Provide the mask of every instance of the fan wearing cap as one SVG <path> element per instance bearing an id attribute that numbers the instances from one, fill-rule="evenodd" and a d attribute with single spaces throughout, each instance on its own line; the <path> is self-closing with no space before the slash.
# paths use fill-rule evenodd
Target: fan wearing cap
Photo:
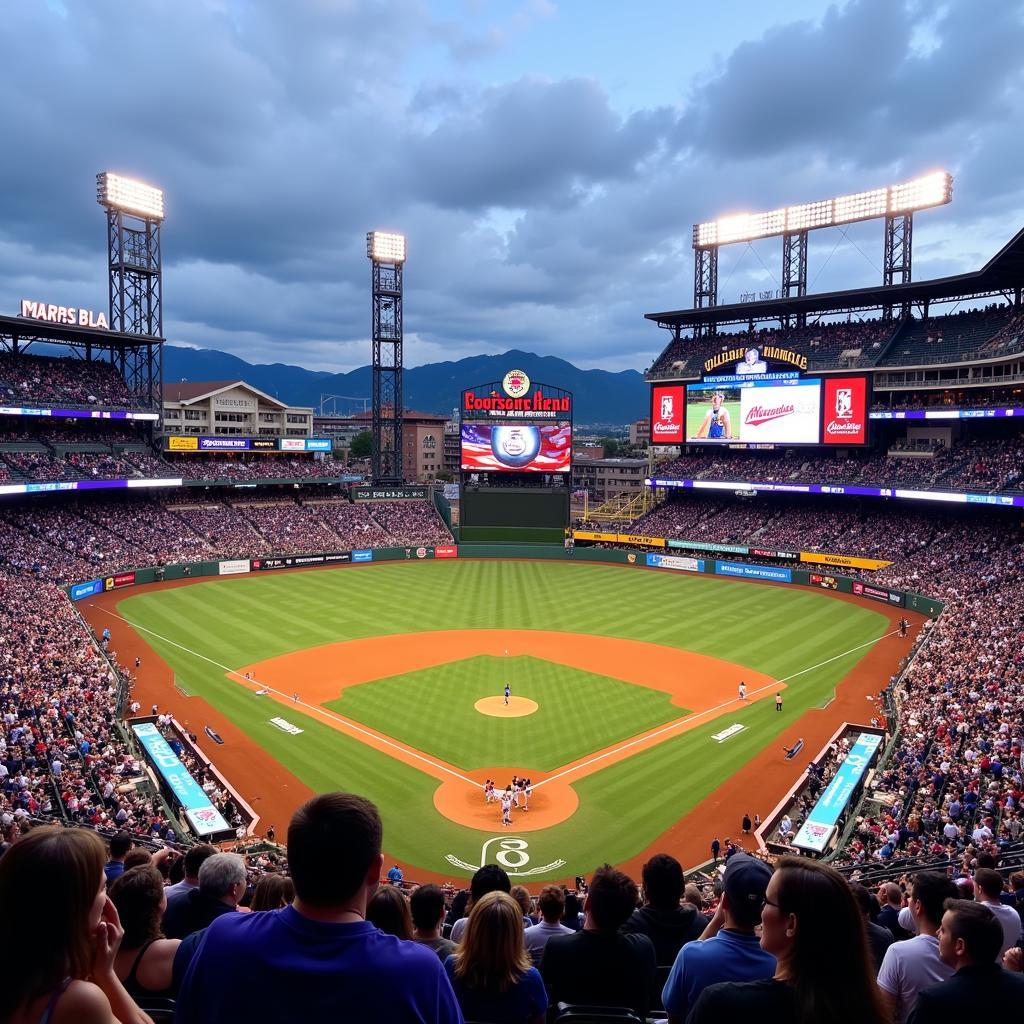
<path id="1" fill-rule="evenodd" d="M 703 990 L 709 985 L 727 981 L 752 981 L 771 978 L 776 970 L 776 958 L 762 949 L 754 928 L 759 924 L 767 886 L 773 870 L 763 862 L 743 853 L 738 853 L 729 859 L 724 876 L 724 893 L 714 916 L 699 940 L 683 946 L 675 960 L 663 990 L 663 1002 L 670 1024 L 681 1024 Z"/>

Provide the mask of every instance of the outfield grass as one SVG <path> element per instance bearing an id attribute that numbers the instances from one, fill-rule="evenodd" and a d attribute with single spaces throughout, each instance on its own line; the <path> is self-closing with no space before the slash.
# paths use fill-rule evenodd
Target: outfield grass
<path id="1" fill-rule="evenodd" d="M 530 881 L 588 871 L 605 859 L 617 861 L 635 854 L 779 734 L 795 716 L 829 701 L 837 684 L 885 631 L 887 618 L 874 610 L 806 590 L 761 586 L 740 581 L 585 564 L 465 561 L 386 564 L 330 571 L 258 575 L 206 582 L 124 598 L 118 612 L 144 629 L 148 642 L 172 667 L 181 682 L 214 705 L 312 789 L 351 788 L 375 800 L 384 815 L 387 851 L 403 860 L 436 871 L 463 874 L 445 862 L 447 853 L 476 864 L 489 834 L 453 824 L 433 810 L 435 780 L 292 708 L 287 717 L 306 731 L 299 737 L 285 735 L 268 724 L 268 705 L 225 677 L 223 672 L 295 650 L 362 637 L 450 629 L 495 628 L 560 630 L 649 641 L 718 657 L 779 678 L 789 677 L 785 716 L 776 715 L 770 701 L 757 703 L 728 716 L 748 729 L 722 745 L 708 739 L 723 721 L 697 728 L 579 781 L 580 809 L 563 824 L 529 836 L 530 867 L 565 861 Z M 446 697 L 433 727 L 461 744 L 476 744 L 481 721 L 470 700 L 459 708 Z M 584 708 L 595 677 L 574 673 L 570 689 L 580 691 L 571 706 Z M 511 730 L 537 718 L 495 721 Z M 366 697 L 390 682 L 366 684 Z M 593 750 L 607 744 L 591 732 Z M 467 756 L 454 750 L 452 760 L 468 762 Z"/>
<path id="2" fill-rule="evenodd" d="M 492 657 L 478 656 L 346 688 L 341 698 L 325 706 L 464 770 L 494 766 L 518 766 L 529 751 L 529 766 L 548 772 L 587 754 L 688 713 L 671 702 L 670 694 L 528 656 Z M 472 713 L 477 699 L 501 695 L 506 680 L 517 693 L 538 702 L 538 710 L 529 716 L 505 719 Z M 452 729 L 453 716 L 469 728 Z"/>

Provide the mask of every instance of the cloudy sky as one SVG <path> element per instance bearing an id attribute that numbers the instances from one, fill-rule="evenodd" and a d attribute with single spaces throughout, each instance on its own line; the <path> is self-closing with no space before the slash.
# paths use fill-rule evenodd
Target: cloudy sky
<path id="1" fill-rule="evenodd" d="M 364 234 L 370 227 L 402 230 L 409 238 L 405 305 L 406 365 L 518 347 L 608 369 L 645 368 L 666 342 L 643 313 L 692 305 L 691 225 L 698 220 L 872 188 L 945 166 L 955 175 L 954 203 L 915 220 L 915 278 L 977 268 L 1024 224 L 1024 0 L 851 0 L 847 3 L 661 0 L 381 0 L 8 0 L 0 29 L 0 139 L 0 311 L 17 312 L 21 297 L 105 310 L 105 229 L 94 195 L 94 173 L 109 168 L 164 187 L 168 206 L 164 237 L 165 333 L 171 342 L 227 350 L 255 362 L 281 361 L 341 371 L 369 362 L 369 273 Z M 813 290 L 873 284 L 881 279 L 881 223 L 813 234 L 809 275 Z M 721 302 L 779 285 L 780 242 L 724 248 L 719 273 Z"/>

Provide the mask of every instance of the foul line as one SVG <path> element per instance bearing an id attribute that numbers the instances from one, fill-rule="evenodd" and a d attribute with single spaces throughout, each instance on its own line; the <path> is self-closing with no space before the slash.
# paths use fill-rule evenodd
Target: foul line
<path id="1" fill-rule="evenodd" d="M 544 785 L 614 756 L 635 746 L 663 736 L 686 724 L 691 724 L 706 716 L 713 714 L 740 702 L 733 698 L 703 711 L 682 717 L 655 731 L 642 735 L 609 750 L 604 751 L 592 758 L 562 770 L 534 784 L 531 788 L 536 789 Z M 890 636 L 896 635 L 897 629 L 812 666 L 776 680 L 772 683 L 751 691 L 750 697 L 770 690 L 781 684 L 848 656 L 865 647 L 869 647 Z"/>
<path id="2" fill-rule="evenodd" d="M 404 755 L 430 765 L 437 770 L 442 771 L 476 788 L 480 788 L 480 784 L 446 765 L 430 758 L 417 751 L 389 738 L 382 734 L 370 731 L 345 718 L 318 706 L 295 700 L 290 696 L 251 677 L 247 679 L 244 675 L 198 652 L 167 638 L 156 632 L 133 622 L 117 614 L 90 602 L 90 606 L 101 612 L 126 623 L 133 629 L 146 633 L 197 658 L 217 667 L 240 682 L 256 684 L 257 688 L 275 693 L 286 700 L 289 705 L 305 708 L 323 717 L 341 724 L 351 730 L 400 752 Z"/>

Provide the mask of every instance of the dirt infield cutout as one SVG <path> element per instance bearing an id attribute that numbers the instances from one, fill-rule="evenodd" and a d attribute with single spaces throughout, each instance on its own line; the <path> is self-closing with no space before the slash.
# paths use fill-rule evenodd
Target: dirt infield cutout
<path id="1" fill-rule="evenodd" d="M 535 713 L 539 708 L 537 702 L 525 697 L 512 695 L 508 699 L 507 704 L 503 696 L 491 696 L 483 698 L 475 702 L 474 707 L 477 712 L 490 716 L 502 718 L 512 718 L 523 717 Z"/>
<path id="2" fill-rule="evenodd" d="M 268 698 L 315 715 L 333 728 L 437 778 L 440 784 L 434 795 L 435 808 L 453 822 L 491 833 L 501 825 L 498 805 L 485 803 L 482 784 L 489 777 L 502 789 L 514 774 L 529 777 L 534 785 L 529 810 L 515 809 L 513 815 L 516 830 L 535 831 L 561 823 L 574 813 L 579 803 L 572 783 L 592 773 L 756 701 L 771 697 L 786 685 L 762 673 L 717 658 L 652 643 L 609 637 L 548 631 L 480 629 L 382 636 L 304 649 L 242 667 L 227 675 L 235 682 L 253 689 L 268 689 Z M 385 677 L 407 673 L 477 655 L 500 656 L 510 650 L 668 693 L 674 705 L 690 710 L 685 715 L 546 773 L 523 764 L 466 772 L 384 734 L 322 707 L 347 687 Z M 513 717 L 511 701 L 524 701 L 536 708 L 535 702 L 513 695 L 507 708 L 500 695 L 478 700 L 476 710 Z M 747 682 L 747 701 L 737 701 L 739 680 Z"/>

